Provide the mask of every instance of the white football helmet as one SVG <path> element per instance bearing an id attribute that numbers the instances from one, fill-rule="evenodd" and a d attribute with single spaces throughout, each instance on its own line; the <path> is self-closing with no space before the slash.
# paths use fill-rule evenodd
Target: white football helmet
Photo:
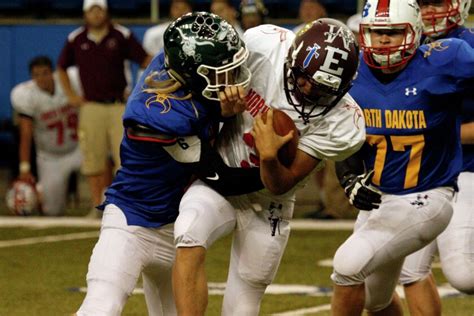
<path id="1" fill-rule="evenodd" d="M 38 214 L 40 210 L 39 204 L 39 200 L 37 191 L 34 185 L 26 181 L 16 180 L 12 185 L 7 191 L 6 196 L 6 203 L 9 210 L 15 215 L 23 216 L 27 216 L 31 215 Z"/>
<path id="2" fill-rule="evenodd" d="M 362 12 L 362 18 L 360 26 L 360 44 L 364 54 L 364 59 L 370 67 L 381 69 L 395 67 L 407 63 L 413 56 L 419 45 L 422 32 L 422 21 L 419 7 L 416 0 L 399 0 L 395 1 L 377 0 L 368 0 L 366 3 Z M 401 46 L 394 46 L 382 48 L 376 47 L 371 43 L 371 39 L 370 32 L 377 29 L 383 29 L 390 30 L 392 29 L 405 30 L 404 41 Z"/>
<path id="3" fill-rule="evenodd" d="M 419 0 L 419 4 L 421 8 L 423 23 L 423 33 L 427 36 L 436 38 L 443 36 L 449 32 L 452 29 L 458 26 L 463 25 L 468 17 L 471 4 L 471 0 Z"/>

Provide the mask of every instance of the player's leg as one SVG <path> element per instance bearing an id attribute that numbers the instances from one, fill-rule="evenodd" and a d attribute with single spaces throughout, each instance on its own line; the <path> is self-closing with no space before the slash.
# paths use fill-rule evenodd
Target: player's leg
<path id="1" fill-rule="evenodd" d="M 135 286 L 143 265 L 149 255 L 149 249 L 145 246 L 140 236 L 135 233 L 137 226 L 128 226 L 126 220 L 125 216 L 119 208 L 114 205 L 110 204 L 105 209 L 102 221 L 101 233 L 98 241 L 94 248 L 89 264 L 87 276 L 87 294 L 76 315 L 82 316 L 87 315 L 100 316 L 120 315 L 127 300 L 131 294 Z"/>
<path id="2" fill-rule="evenodd" d="M 403 315 L 403 309 L 400 300 L 397 295 L 393 295 L 398 281 L 400 272 L 403 264 L 404 258 L 399 258 L 396 260 L 390 261 L 390 262 L 379 267 L 365 279 L 365 307 L 367 310 L 369 315 L 378 316 L 394 316 Z"/>
<path id="3" fill-rule="evenodd" d="M 460 190 L 453 204 L 454 211 L 452 220 L 446 229 L 437 239 L 442 267 L 444 274 L 452 286 L 462 292 L 469 294 L 474 294 L 474 211 L 473 207 L 474 203 L 474 173 L 470 172 L 462 172 L 458 178 L 458 182 Z"/>
<path id="4" fill-rule="evenodd" d="M 369 219 L 340 246 L 335 255 L 334 262 L 334 271 L 332 278 L 337 286 L 349 286 L 347 290 L 334 292 L 333 301 L 333 309 L 339 311 L 333 315 L 347 315 L 358 314 L 362 296 L 355 292 L 361 290 L 357 285 L 362 284 L 367 277 L 382 266 L 396 262 L 401 259 L 431 242 L 447 225 L 452 214 L 451 201 L 453 192 L 449 189 L 440 188 L 431 190 L 418 194 L 408 194 L 403 196 L 387 195 L 383 196 L 381 208 L 371 211 Z M 355 300 L 341 306 L 335 304 L 346 301 L 344 296 L 356 298 Z M 378 305 L 389 304 L 392 296 L 387 296 L 387 302 L 378 302 Z"/>
<path id="5" fill-rule="evenodd" d="M 104 175 L 106 167 L 106 160 L 108 156 L 107 133 L 104 123 L 108 119 L 106 106 L 91 102 L 89 102 L 80 107 L 79 128 L 78 133 L 80 146 L 83 156 L 83 163 L 81 167 L 82 173 L 87 177 L 89 185 L 91 191 L 92 205 L 94 207 L 101 203 L 103 198 L 102 194 L 105 187 L 105 179 Z"/>
<path id="6" fill-rule="evenodd" d="M 205 271 L 205 261 L 206 249 L 217 239 L 231 232 L 236 225 L 235 212 L 231 204 L 219 194 L 200 181 L 196 181 L 188 190 L 181 200 L 180 207 L 180 213 L 175 223 L 175 244 L 177 248 L 175 263 L 173 269 L 173 289 L 178 312 L 179 315 L 204 315 L 207 305 L 208 292 L 207 285 L 207 279 Z"/>
<path id="7" fill-rule="evenodd" d="M 65 162 L 66 164 L 68 160 L 63 157 L 57 157 L 44 153 L 38 152 L 37 157 L 37 162 L 39 181 L 39 188 L 43 214 L 49 216 L 58 216 L 64 214 L 66 205 L 67 179 Z"/>
<path id="8" fill-rule="evenodd" d="M 411 316 L 420 315 L 441 315 L 441 302 L 433 276 L 431 274 L 431 265 L 437 250 L 437 239 L 430 243 L 430 244 L 406 257 L 405 260 L 400 277 L 400 283 L 404 286 L 404 290 Z"/>
<path id="9" fill-rule="evenodd" d="M 405 285 L 404 290 L 410 313 L 411 316 L 440 316 L 442 311 L 441 308 L 441 300 L 439 296 L 435 280 L 432 274 L 430 274 L 423 279 L 422 279 L 414 283 Z"/>
<path id="10" fill-rule="evenodd" d="M 143 285 L 148 312 L 148 315 L 157 315 L 172 316 L 177 314 L 173 295 L 171 274 L 172 272 L 172 267 L 175 255 L 174 238 L 173 232 L 174 226 L 170 224 L 161 228 L 149 230 L 153 233 L 153 238 L 150 243 L 149 250 L 152 254 L 150 263 L 147 263 L 142 273 Z"/>
<path id="11" fill-rule="evenodd" d="M 293 202 L 282 203 L 270 200 L 257 202 L 264 208 L 258 212 L 252 209 L 253 201 L 241 198 L 238 204 L 231 199 L 237 211 L 237 228 L 234 233 L 228 277 L 223 302 L 222 315 L 259 315 L 260 303 L 266 288 L 274 279 L 288 240 L 290 232 L 289 220 L 292 216 L 293 208 Z M 259 194 L 249 194 L 249 198 Z"/>
<path id="12" fill-rule="evenodd" d="M 112 179 L 115 175 L 115 173 L 119 168 L 121 164 L 120 159 L 120 145 L 123 137 L 123 133 L 122 118 L 125 108 L 124 104 L 113 104 L 108 109 L 108 134 L 110 147 L 110 151 L 113 162 L 113 166 Z"/>

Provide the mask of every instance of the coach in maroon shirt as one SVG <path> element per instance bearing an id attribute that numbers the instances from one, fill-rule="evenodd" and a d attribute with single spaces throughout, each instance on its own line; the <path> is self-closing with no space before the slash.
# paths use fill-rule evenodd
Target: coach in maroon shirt
<path id="1" fill-rule="evenodd" d="M 120 159 L 119 150 L 123 132 L 122 117 L 127 94 L 124 67 L 124 61 L 128 59 L 137 63 L 144 69 L 151 60 L 129 29 L 111 22 L 108 16 L 106 0 L 84 0 L 83 6 L 85 25 L 75 30 L 68 35 L 67 41 L 61 52 L 58 62 L 58 70 L 60 81 L 71 105 L 80 106 L 79 129 L 79 139 L 83 155 L 82 173 L 88 177 L 94 206 L 101 203 L 103 190 L 110 184 L 110 178 L 107 174 L 107 163 L 110 155 L 113 159 L 115 171 L 120 165 Z M 83 87 L 84 97 L 77 95 L 71 87 L 70 80 L 65 69 L 74 65 L 78 66 L 80 79 Z"/>

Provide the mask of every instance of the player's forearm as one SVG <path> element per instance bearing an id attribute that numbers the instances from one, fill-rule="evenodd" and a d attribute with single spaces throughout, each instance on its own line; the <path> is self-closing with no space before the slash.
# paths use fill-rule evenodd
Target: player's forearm
<path id="1" fill-rule="evenodd" d="M 31 147 L 33 136 L 32 119 L 24 117 L 20 117 L 19 121 L 20 129 L 20 133 L 19 156 L 19 161 L 25 165 L 30 162 Z"/>
<path id="2" fill-rule="evenodd" d="M 295 178 L 289 169 L 285 168 L 277 159 L 269 159 L 265 160 L 261 159 L 260 162 L 260 176 L 264 185 L 268 190 L 274 194 L 278 195 L 286 193 L 296 185 L 296 181 Z"/>
<path id="3" fill-rule="evenodd" d="M 461 140 L 462 144 L 474 144 L 474 122 L 469 122 L 471 123 L 466 123 L 461 125 Z"/>

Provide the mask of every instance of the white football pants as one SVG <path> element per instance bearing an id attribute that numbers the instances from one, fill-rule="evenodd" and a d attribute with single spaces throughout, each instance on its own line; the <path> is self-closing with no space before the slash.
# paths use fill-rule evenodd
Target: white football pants
<path id="1" fill-rule="evenodd" d="M 170 224 L 160 228 L 146 228 L 138 226 L 128 226 L 123 212 L 116 205 L 108 204 L 105 209 L 102 220 L 102 226 L 99 239 L 94 248 L 90 261 L 87 276 L 87 294 L 77 314 L 79 316 L 111 316 L 120 315 L 126 302 L 136 285 L 138 278 L 142 274 L 146 302 L 149 315 L 177 315 L 172 291 L 171 272 L 175 254 L 173 239 L 173 225 Z"/>
<path id="2" fill-rule="evenodd" d="M 468 172 L 463 172 L 458 177 L 459 192 L 453 202 L 453 215 L 449 224 L 445 230 L 431 244 L 407 257 L 403 266 L 400 278 L 400 283 L 405 284 L 409 284 L 423 279 L 427 277 L 431 270 L 431 265 L 438 249 L 444 275 L 452 286 L 460 291 L 470 294 L 474 294 L 474 173 Z"/>
<path id="3" fill-rule="evenodd" d="M 366 293 L 365 307 L 370 311 L 379 311 L 390 304 L 393 292 L 397 283 L 404 259 L 407 255 L 416 251 L 427 245 L 433 240 L 446 228 L 452 215 L 452 204 L 453 188 L 438 188 L 427 191 L 403 195 L 383 195 L 380 208 L 369 212 L 361 211 L 358 217 L 355 231 L 338 249 L 334 258 L 334 273 L 330 276 L 337 285 L 347 286 L 365 283 Z"/>
<path id="4" fill-rule="evenodd" d="M 64 214 L 66 206 L 68 182 L 71 174 L 75 171 L 79 171 L 81 166 L 82 158 L 81 152 L 78 146 L 73 152 L 62 155 L 55 155 L 42 152 L 38 152 L 36 160 L 37 161 L 39 190 L 41 194 L 41 201 L 43 213 L 48 216 L 56 216 Z"/>
<path id="5" fill-rule="evenodd" d="M 222 315 L 258 315 L 261 299 L 267 286 L 271 283 L 274 278 L 287 243 L 290 231 L 289 222 L 293 212 L 294 200 L 288 198 L 284 199 L 260 192 L 240 196 L 225 198 L 200 181 L 195 181 L 181 200 L 180 209 L 180 214 L 175 224 L 175 241 L 177 247 L 192 247 L 201 246 L 207 249 L 219 238 L 233 232 L 233 238 L 229 271 L 223 304 Z M 274 227 L 275 235 L 271 236 Z M 273 227 L 271 223 L 277 223 Z"/>

